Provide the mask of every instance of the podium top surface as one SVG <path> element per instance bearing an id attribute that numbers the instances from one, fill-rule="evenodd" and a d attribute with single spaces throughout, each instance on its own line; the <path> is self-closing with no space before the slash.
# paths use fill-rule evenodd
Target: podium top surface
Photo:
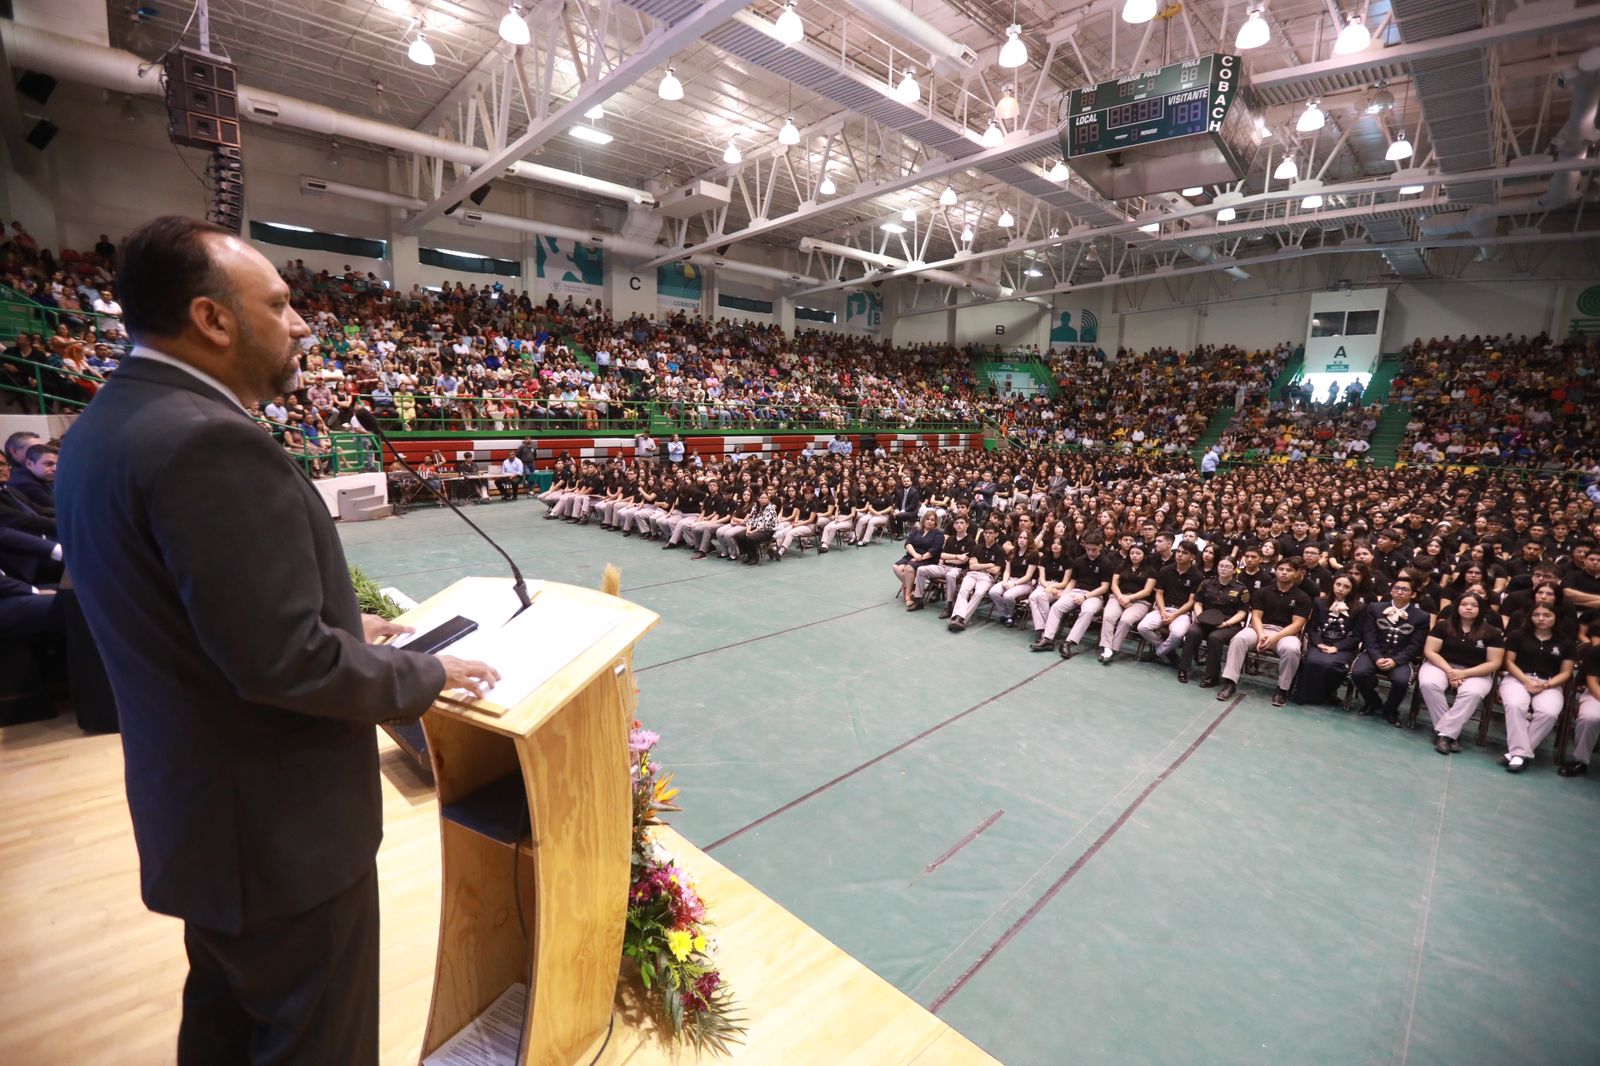
<path id="1" fill-rule="evenodd" d="M 486 700 L 467 702 L 441 696 L 431 709 L 511 736 L 529 736 L 597 674 L 616 668 L 617 659 L 660 620 L 658 614 L 620 597 L 577 586 L 550 582 L 539 583 L 531 607 L 513 621 L 519 635 L 513 647 L 495 638 L 517 605 L 510 578 L 467 577 L 457 581 L 396 619 L 422 632 L 458 614 L 479 621 L 481 629 L 443 652 L 471 659 L 474 646 L 491 649 L 485 660 L 509 677 L 512 672 L 542 680 L 531 694 L 508 705 L 495 702 L 493 692 Z"/>

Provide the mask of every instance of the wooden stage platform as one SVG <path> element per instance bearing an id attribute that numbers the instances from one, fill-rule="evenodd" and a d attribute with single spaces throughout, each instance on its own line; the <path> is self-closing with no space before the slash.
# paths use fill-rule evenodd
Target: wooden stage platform
<path id="1" fill-rule="evenodd" d="M 135 850 L 123 790 L 119 738 L 84 736 L 66 719 L 0 730 L 0 968 L 7 980 L 0 1002 L 0 1063 L 149 1066 L 172 1063 L 185 963 L 179 921 L 149 913 L 139 901 Z M 724 1062 L 747 1066 L 868 1066 L 978 1064 L 996 1060 L 714 860 L 668 831 L 661 840 L 696 875 L 716 921 L 722 969 L 737 992 L 750 1026 L 746 1042 L 730 1058 L 698 1057 L 621 1020 L 600 1062 L 630 1066 Z M 378 859 L 383 907 L 381 1057 L 385 1066 L 417 1064 L 431 990 L 439 916 L 439 839 L 434 794 L 389 739 L 381 735 L 386 833 Z"/>

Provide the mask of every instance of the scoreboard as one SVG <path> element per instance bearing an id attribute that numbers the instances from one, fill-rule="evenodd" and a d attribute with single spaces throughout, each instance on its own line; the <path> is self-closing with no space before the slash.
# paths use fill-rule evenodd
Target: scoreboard
<path id="1" fill-rule="evenodd" d="M 1128 175 L 1129 167 L 1137 169 L 1140 161 L 1191 155 L 1205 170 L 1226 162 L 1230 171 L 1240 168 L 1239 156 L 1248 156 L 1254 148 L 1254 122 L 1238 100 L 1243 70 L 1238 55 L 1212 54 L 1184 59 L 1168 65 L 1063 93 L 1058 108 L 1059 135 L 1063 154 L 1092 185 L 1101 186 L 1095 179 L 1117 169 L 1115 185 L 1148 184 L 1150 176 Z M 1158 190 L 1100 189 L 1103 195 L 1120 197 Z M 1203 184 L 1216 179 L 1179 181 L 1181 185 Z M 1096 162 L 1091 158 L 1110 154 L 1110 162 Z M 1171 165 L 1155 169 L 1172 172 Z"/>
<path id="2" fill-rule="evenodd" d="M 1206 55 L 1071 92 L 1063 102 L 1067 154 L 1069 159 L 1207 132 L 1214 122 L 1218 131 L 1236 95 L 1239 65 L 1236 55 Z"/>

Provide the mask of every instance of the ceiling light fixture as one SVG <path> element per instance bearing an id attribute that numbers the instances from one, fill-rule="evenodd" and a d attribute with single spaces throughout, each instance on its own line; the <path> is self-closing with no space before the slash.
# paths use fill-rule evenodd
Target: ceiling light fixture
<path id="1" fill-rule="evenodd" d="M 1000 99 L 996 106 L 995 113 L 997 118 L 1004 120 L 1010 120 L 1016 118 L 1020 112 L 1020 108 L 1012 87 L 1008 85 L 1004 89 Z"/>
<path id="2" fill-rule="evenodd" d="M 1037 278 L 1043 276 L 1043 272 L 1035 268 L 1030 268 L 1024 271 L 1024 276 L 1028 277 Z"/>
<path id="3" fill-rule="evenodd" d="M 804 38 L 804 25 L 802 20 L 795 9 L 795 3 L 791 2 L 786 4 L 784 11 L 780 14 L 775 22 L 776 37 L 783 43 L 789 45 L 794 45 L 802 42 Z"/>
<path id="4" fill-rule="evenodd" d="M 960 239 L 965 243 L 969 243 L 973 241 L 974 237 L 974 231 L 970 225 L 965 225 L 961 232 Z"/>
<path id="5" fill-rule="evenodd" d="M 1364 50 L 1370 45 L 1372 38 L 1370 33 L 1359 14 L 1351 14 L 1346 25 L 1339 33 L 1333 48 L 1334 54 L 1341 55 L 1350 54 Z"/>
<path id="6" fill-rule="evenodd" d="M 591 120 L 597 121 L 604 117 L 604 112 L 603 105 L 596 104 L 585 112 L 585 117 Z"/>
<path id="7" fill-rule="evenodd" d="M 1411 158 L 1414 151 L 1413 147 L 1406 137 L 1405 131 L 1401 130 L 1386 151 L 1385 157 L 1388 162 L 1400 162 Z"/>
<path id="8" fill-rule="evenodd" d="M 1216 218 L 1219 223 L 1233 221 L 1236 217 L 1237 213 L 1235 207 L 1229 206 L 1221 209 L 1216 213 Z"/>
<path id="9" fill-rule="evenodd" d="M 1302 200 L 1300 205 L 1302 209 L 1309 210 L 1319 209 L 1323 206 L 1324 200 L 1323 195 L 1316 193 L 1305 196 Z"/>
<path id="10" fill-rule="evenodd" d="M 907 67 L 902 79 L 895 88 L 894 95 L 896 100 L 908 106 L 914 106 L 920 101 L 921 91 L 913 68 Z"/>
<path id="11" fill-rule="evenodd" d="M 1238 30 L 1235 40 L 1235 47 L 1240 50 L 1247 50 L 1262 46 L 1270 39 L 1270 28 L 1261 9 L 1251 10 L 1248 17 Z"/>
<path id="12" fill-rule="evenodd" d="M 676 77 L 674 68 L 669 65 L 658 86 L 658 98 L 669 101 L 677 101 L 684 99 L 684 89 L 680 80 Z"/>
<path id="13" fill-rule="evenodd" d="M 614 139 L 612 135 L 602 130 L 589 126 L 572 126 L 568 131 L 571 137 L 597 145 L 603 145 L 608 144 Z"/>
<path id="14" fill-rule="evenodd" d="M 958 201 L 958 195 L 952 184 L 947 186 L 940 195 L 939 200 L 940 205 L 947 207 L 952 207 L 957 205 Z"/>
<path id="15" fill-rule="evenodd" d="M 1009 209 L 1004 209 L 998 220 L 998 225 L 1004 228 L 1009 228 L 1015 225 L 1015 220 Z"/>
<path id="16" fill-rule="evenodd" d="M 818 187 L 818 191 L 820 195 L 827 196 L 833 195 L 837 192 L 837 188 L 831 176 L 825 175 Z"/>
<path id="17" fill-rule="evenodd" d="M 1157 15 L 1159 8 L 1159 0 L 1125 0 L 1121 16 L 1122 20 L 1128 24 L 1139 25 L 1150 22 Z"/>
<path id="18" fill-rule="evenodd" d="M 778 139 L 780 144 L 788 146 L 797 145 L 801 139 L 800 133 L 791 115 L 779 130 Z"/>
<path id="19" fill-rule="evenodd" d="M 1026 65 L 1028 61 L 1027 47 L 1020 37 L 1021 31 L 1020 24 L 1013 23 L 1007 30 L 1007 39 L 999 51 L 998 63 L 1001 67 L 1014 69 Z"/>
<path id="20" fill-rule="evenodd" d="M 996 121 L 992 119 L 981 138 L 981 143 L 984 148 L 991 148 L 996 147 L 1003 143 L 1004 135 Z"/>
<path id="21" fill-rule="evenodd" d="M 1398 190 L 1400 195 L 1405 196 L 1421 194 L 1425 190 L 1425 186 L 1418 184 L 1404 185 Z"/>
<path id="22" fill-rule="evenodd" d="M 1064 159 L 1057 161 L 1048 172 L 1047 177 L 1051 180 L 1059 183 L 1067 180 L 1070 175 L 1070 172 L 1066 164 Z"/>
<path id="23" fill-rule="evenodd" d="M 907 206 L 901 213 L 901 221 L 909 223 L 915 223 L 917 216 L 916 210 L 913 207 Z"/>
<path id="24" fill-rule="evenodd" d="M 1298 166 L 1293 155 L 1285 155 L 1274 171 L 1273 176 L 1274 180 L 1285 180 L 1294 181 L 1298 176 Z"/>
<path id="25" fill-rule="evenodd" d="M 1379 81 L 1374 86 L 1374 92 L 1365 109 L 1366 114 L 1379 114 L 1393 109 L 1396 103 L 1393 93 L 1388 89 L 1385 81 Z"/>
<path id="26" fill-rule="evenodd" d="M 902 234 L 906 232 L 905 226 L 892 221 L 888 221 L 881 224 L 880 228 L 886 232 L 893 234 Z"/>
<path id="27" fill-rule="evenodd" d="M 1201 187 L 1189 187 L 1181 190 L 1181 195 L 1188 197 L 1192 197 L 1202 195 L 1205 190 Z"/>
<path id="28" fill-rule="evenodd" d="M 722 156 L 724 163 L 730 165 L 738 165 L 742 160 L 742 154 L 734 141 L 731 138 L 727 147 Z"/>
<path id="29" fill-rule="evenodd" d="M 1320 107 L 1317 100 L 1310 100 L 1298 119 L 1296 125 L 1296 131 L 1303 133 L 1311 133 L 1321 130 L 1326 124 L 1326 116 Z"/>
<path id="30" fill-rule="evenodd" d="M 507 42 L 515 46 L 524 46 L 529 44 L 531 40 L 530 30 L 522 14 L 521 4 L 513 2 L 499 24 L 499 36 Z"/>
<path id="31" fill-rule="evenodd" d="M 422 66 L 429 67 L 435 65 L 436 59 L 435 53 L 422 31 L 418 30 L 408 49 L 407 55 L 412 62 Z"/>

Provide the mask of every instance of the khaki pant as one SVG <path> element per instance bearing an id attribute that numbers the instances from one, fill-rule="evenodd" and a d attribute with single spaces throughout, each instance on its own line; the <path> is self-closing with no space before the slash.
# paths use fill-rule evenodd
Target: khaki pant
<path id="1" fill-rule="evenodd" d="M 918 568 L 914 581 L 914 595 L 919 598 L 925 597 L 927 584 L 932 581 L 943 581 L 946 594 L 946 602 L 953 606 L 957 595 L 958 585 L 967 571 L 964 566 L 946 565 L 939 562 Z"/>
<path id="2" fill-rule="evenodd" d="M 1156 645 L 1156 655 L 1161 656 L 1171 653 L 1179 647 L 1192 622 L 1193 614 L 1187 611 L 1174 618 L 1169 625 L 1163 627 L 1160 612 L 1153 608 L 1140 620 L 1137 627 L 1139 634 L 1150 643 Z"/>
<path id="3" fill-rule="evenodd" d="M 1575 733 L 1575 738 L 1572 756 L 1574 761 L 1586 764 L 1589 762 L 1597 742 L 1600 738 L 1600 701 L 1586 692 L 1579 697 Z"/>
<path id="4" fill-rule="evenodd" d="M 1537 694 L 1531 694 L 1521 681 L 1507 675 L 1500 683 L 1499 692 L 1505 715 L 1508 755 L 1532 758 L 1537 748 L 1556 727 L 1565 702 L 1565 692 L 1559 688 L 1551 688 Z"/>
<path id="5" fill-rule="evenodd" d="M 1237 682 L 1241 676 L 1247 655 L 1254 650 L 1260 638 L 1255 630 L 1247 625 L 1230 640 L 1222 675 L 1226 680 Z M 1274 649 L 1279 658 L 1278 678 L 1277 687 L 1286 690 L 1291 688 L 1303 653 L 1302 643 L 1298 636 L 1291 636 L 1281 639 Z M 1283 627 L 1265 626 L 1265 634 L 1269 636 L 1281 632 Z"/>
<path id="6" fill-rule="evenodd" d="M 1119 651 L 1130 629 L 1140 622 L 1153 607 L 1148 600 L 1135 601 L 1125 607 L 1114 597 L 1110 597 L 1104 609 L 1104 617 L 1101 630 L 1101 647 L 1114 653 Z"/>
<path id="7" fill-rule="evenodd" d="M 970 620 L 978 605 L 994 583 L 994 577 L 988 573 L 970 570 L 962 580 L 953 607 L 953 617 L 966 622 Z"/>
<path id="8" fill-rule="evenodd" d="M 1445 672 L 1431 663 L 1424 663 L 1418 673 L 1418 683 L 1422 698 L 1428 709 L 1435 732 L 1449 739 L 1458 739 L 1463 728 L 1493 688 L 1492 676 L 1480 675 L 1464 679 L 1457 688 L 1454 701 L 1447 698 L 1448 678 Z"/>

